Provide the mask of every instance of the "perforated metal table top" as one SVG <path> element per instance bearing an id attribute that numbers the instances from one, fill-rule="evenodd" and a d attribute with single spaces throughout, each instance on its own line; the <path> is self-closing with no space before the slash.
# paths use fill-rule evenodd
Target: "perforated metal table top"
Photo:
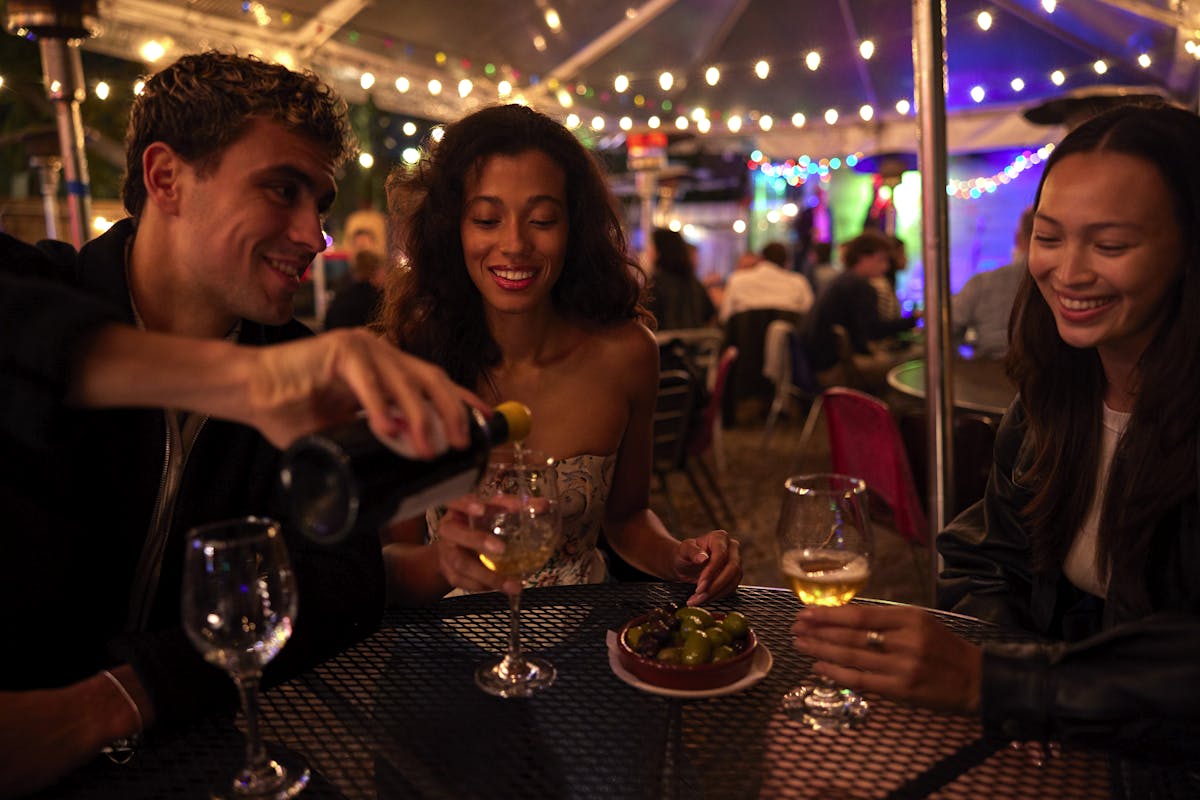
<path id="1" fill-rule="evenodd" d="M 1025 754 L 983 740 L 977 719 L 913 708 L 869 695 L 872 713 L 865 727 L 838 734 L 812 732 L 787 718 L 779 708 L 780 695 L 807 676 L 810 662 L 790 647 L 789 627 L 799 604 L 789 592 L 743 586 L 735 597 L 709 604 L 714 610 L 743 610 L 775 659 L 766 678 L 741 693 L 700 700 L 681 700 L 644 693 L 622 682 L 609 667 L 604 635 L 631 617 L 669 600 L 684 601 L 690 589 L 675 584 L 627 584 L 530 589 L 523 597 L 522 636 L 526 648 L 551 660 L 560 672 L 555 684 L 530 700 L 504 700 L 485 695 L 472 683 L 475 665 L 503 651 L 507 630 L 507 602 L 498 594 L 453 597 L 423 609 L 389 612 L 378 632 L 328 663 L 262 695 L 264 738 L 306 757 L 314 774 L 305 798 L 901 798 L 1179 798 L 1199 796 L 1200 777 L 1123 762 L 1101 753 L 1070 750 L 1036 768 Z M 100 759 L 46 794 L 53 797 L 126 798 L 205 797 L 234 773 L 242 756 L 242 736 L 231 719 L 213 716 L 175 734 L 151 737 L 132 763 L 119 767 Z M 951 629 L 977 641 L 1012 638 L 995 626 L 952 615 L 938 615 Z"/>

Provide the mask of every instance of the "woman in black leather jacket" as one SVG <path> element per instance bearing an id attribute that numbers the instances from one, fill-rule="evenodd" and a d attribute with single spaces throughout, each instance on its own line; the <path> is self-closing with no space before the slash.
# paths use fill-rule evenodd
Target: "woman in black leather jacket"
<path id="1" fill-rule="evenodd" d="M 796 648 L 817 658 L 816 670 L 847 686 L 937 708 L 981 714 L 986 732 L 1004 738 L 1102 746 L 1163 761 L 1200 763 L 1200 510 L 1197 503 L 1200 409 L 1200 148 L 1200 118 L 1181 109 L 1123 107 L 1096 117 L 1068 135 L 1047 162 L 1038 193 L 1028 269 L 1014 307 L 1008 370 L 1021 392 L 1000 426 L 986 497 L 941 532 L 937 544 L 944 559 L 939 604 L 949 609 L 1031 631 L 1042 643 L 975 646 L 957 637 L 920 609 L 855 606 L 801 611 L 794 628 Z"/>

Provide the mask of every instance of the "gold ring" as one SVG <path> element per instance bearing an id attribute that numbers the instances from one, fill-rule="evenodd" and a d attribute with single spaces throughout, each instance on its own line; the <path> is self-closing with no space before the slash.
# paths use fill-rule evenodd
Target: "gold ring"
<path id="1" fill-rule="evenodd" d="M 876 651 L 883 651 L 885 644 L 885 635 L 876 630 L 869 630 L 866 637 L 867 647 Z"/>

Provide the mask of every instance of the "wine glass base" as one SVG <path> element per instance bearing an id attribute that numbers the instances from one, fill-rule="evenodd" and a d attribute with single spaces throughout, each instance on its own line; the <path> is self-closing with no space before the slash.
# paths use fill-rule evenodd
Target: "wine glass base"
<path id="1" fill-rule="evenodd" d="M 782 706 L 789 717 L 813 730 L 826 731 L 839 731 L 859 727 L 866 721 L 869 710 L 869 703 L 850 689 L 837 689 L 832 696 L 822 691 L 822 687 L 812 686 L 800 686 L 783 695 Z"/>
<path id="2" fill-rule="evenodd" d="M 296 797 L 306 788 L 311 778 L 311 774 L 308 764 L 298 753 L 272 753 L 266 769 L 255 773 L 244 771 L 235 776 L 231 786 L 225 790 L 216 790 L 210 795 L 213 800 L 285 800 Z"/>
<path id="3" fill-rule="evenodd" d="M 494 663 L 479 666 L 475 673 L 475 681 L 478 687 L 489 694 L 500 697 L 527 697 L 551 685 L 557 676 L 556 668 L 546 660 L 535 658 L 524 658 L 515 665 L 507 658 Z"/>

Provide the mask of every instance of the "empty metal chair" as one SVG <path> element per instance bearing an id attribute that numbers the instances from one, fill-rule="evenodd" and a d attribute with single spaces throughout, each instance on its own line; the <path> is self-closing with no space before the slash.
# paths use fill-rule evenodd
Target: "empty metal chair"
<path id="1" fill-rule="evenodd" d="M 810 404 L 802 432 L 800 444 L 801 450 L 805 447 L 813 431 L 820 412 L 822 388 L 815 377 L 795 326 L 788 321 L 776 320 L 768 328 L 765 346 L 764 372 L 768 363 L 778 361 L 779 367 L 772 378 L 775 384 L 774 398 L 764 427 L 762 443 L 766 445 L 780 414 L 786 410 L 793 398 Z"/>

